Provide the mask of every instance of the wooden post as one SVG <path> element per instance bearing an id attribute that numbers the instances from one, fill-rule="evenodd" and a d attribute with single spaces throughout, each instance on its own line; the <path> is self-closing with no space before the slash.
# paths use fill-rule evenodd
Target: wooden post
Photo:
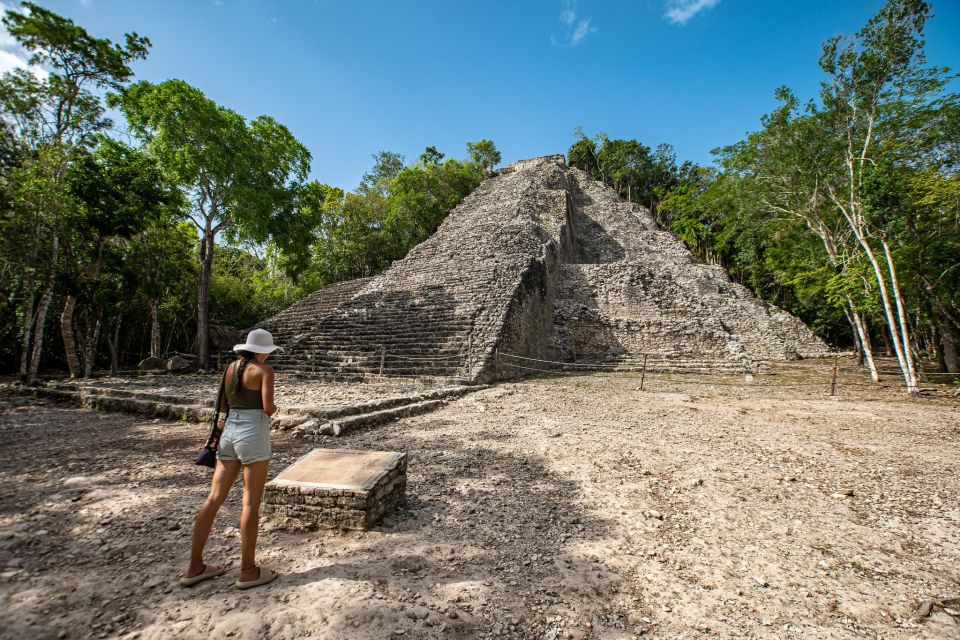
<path id="1" fill-rule="evenodd" d="M 472 330 L 468 337 L 467 354 L 466 352 L 465 367 L 466 371 L 465 373 L 465 377 L 469 378 L 471 374 L 472 360 L 472 347 L 473 333 Z"/>
<path id="2" fill-rule="evenodd" d="M 835 357 L 835 359 L 832 370 L 830 395 L 833 396 L 835 395 L 836 383 L 837 370 L 838 362 L 838 357 Z"/>
<path id="3" fill-rule="evenodd" d="M 379 372 L 379 377 L 382 378 L 384 373 L 385 353 L 385 346 L 381 345 L 380 363 Z"/>
<path id="4" fill-rule="evenodd" d="M 640 387 L 640 391 L 643 391 L 644 387 L 645 374 L 647 362 L 647 354 L 644 354 L 642 369 L 641 376 Z"/>

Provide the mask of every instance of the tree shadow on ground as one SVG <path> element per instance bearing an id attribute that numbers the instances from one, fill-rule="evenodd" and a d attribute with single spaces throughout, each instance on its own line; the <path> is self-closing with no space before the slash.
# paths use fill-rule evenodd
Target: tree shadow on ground
<path id="1" fill-rule="evenodd" d="M 22 637 L 64 637 L 115 636 L 135 631 L 146 637 L 180 637 L 224 633 L 235 612 L 257 617 L 266 636 L 288 628 L 295 636 L 376 637 L 404 629 L 407 638 L 473 636 L 501 626 L 523 637 L 546 637 L 546 612 L 591 618 L 595 628 L 630 628 L 626 620 L 597 606 L 616 594 L 623 577 L 585 550 L 591 541 L 611 534 L 611 522 L 583 508 L 579 484 L 553 471 L 545 457 L 499 448 L 508 438 L 492 432 L 480 438 L 449 435 L 443 419 L 419 419 L 415 431 L 400 423 L 324 442 L 322 446 L 405 451 L 410 455 L 406 505 L 370 532 L 350 534 L 272 532 L 261 536 L 263 562 L 276 561 L 284 575 L 276 584 L 249 593 L 232 590 L 233 575 L 183 591 L 174 585 L 187 553 L 192 517 L 209 487 L 209 474 L 190 466 L 190 456 L 202 439 L 199 429 L 180 424 L 147 422 L 134 417 L 58 407 L 42 407 L 23 428 L 11 428 L 19 416 L 0 416 L 0 428 L 11 437 L 0 455 L 0 468 L 7 469 L 0 495 L 0 560 L 19 559 L 17 574 L 0 581 L 0 602 L 12 621 L 4 633 Z M 228 533 L 238 522 L 240 489 L 235 487 L 216 524 L 207 555 L 214 562 L 239 556 L 239 537 Z M 273 441 L 276 458 L 295 459 L 317 444 L 278 434 Z M 58 465 L 41 469 L 16 463 L 53 437 Z M 271 477 L 286 465 L 276 464 Z"/>

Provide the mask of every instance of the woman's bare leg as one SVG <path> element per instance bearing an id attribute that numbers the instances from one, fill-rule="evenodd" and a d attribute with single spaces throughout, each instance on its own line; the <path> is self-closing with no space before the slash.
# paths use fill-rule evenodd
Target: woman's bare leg
<path id="1" fill-rule="evenodd" d="M 193 529 L 190 565 L 185 576 L 190 577 L 201 574 L 206 568 L 203 559 L 203 552 L 212 528 L 216 514 L 228 496 L 229 492 L 239 473 L 242 465 L 239 461 L 222 461 L 218 460 L 212 478 L 210 493 L 198 511 Z"/>
<path id="2" fill-rule="evenodd" d="M 266 460 L 243 465 L 243 504 L 240 525 L 242 550 L 241 561 L 240 581 L 250 581 L 259 579 L 259 571 L 255 561 L 259 519 L 259 510 L 266 482 L 270 461 Z"/>

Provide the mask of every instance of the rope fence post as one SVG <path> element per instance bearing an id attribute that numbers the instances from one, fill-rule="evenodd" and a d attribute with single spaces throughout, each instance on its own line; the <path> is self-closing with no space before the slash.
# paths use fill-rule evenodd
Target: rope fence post
<path id="1" fill-rule="evenodd" d="M 381 345 L 380 361 L 379 372 L 379 377 L 383 379 L 386 350 L 384 345 Z"/>
<path id="2" fill-rule="evenodd" d="M 647 364 L 647 354 L 644 355 L 641 374 L 641 378 L 639 390 L 642 391 L 644 390 L 644 385 L 646 368 Z"/>
<path id="3" fill-rule="evenodd" d="M 835 397 L 836 383 L 837 372 L 838 364 L 838 357 L 835 357 L 834 363 L 832 368 L 831 381 L 830 395 Z"/>
<path id="4" fill-rule="evenodd" d="M 472 356 L 473 332 L 472 329 L 468 336 L 468 340 L 467 351 L 465 361 L 465 377 L 469 378 L 471 374 L 472 364 Z"/>

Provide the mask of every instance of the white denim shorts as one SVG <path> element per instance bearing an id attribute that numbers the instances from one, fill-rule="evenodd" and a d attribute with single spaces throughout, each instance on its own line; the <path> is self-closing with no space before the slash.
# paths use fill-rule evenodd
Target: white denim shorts
<path id="1" fill-rule="evenodd" d="M 219 460 L 229 461 L 239 460 L 243 465 L 271 459 L 270 431 L 269 420 L 262 409 L 231 409 L 226 420 L 223 432 L 221 436 L 217 456 Z"/>

